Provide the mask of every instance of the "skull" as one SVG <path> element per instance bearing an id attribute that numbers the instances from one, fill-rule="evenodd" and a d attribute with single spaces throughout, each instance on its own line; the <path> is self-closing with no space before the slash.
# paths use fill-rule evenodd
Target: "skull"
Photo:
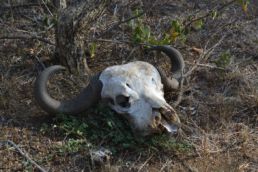
<path id="1" fill-rule="evenodd" d="M 180 121 L 175 111 L 166 101 L 164 97 L 164 90 L 168 90 L 177 89 L 179 84 L 178 80 L 182 75 L 184 67 L 184 61 L 180 52 L 173 48 L 168 46 L 155 46 L 150 49 L 164 52 L 170 59 L 172 64 L 171 72 L 173 73 L 173 78 L 167 77 L 163 71 L 146 62 L 141 61 L 137 61 L 126 64 L 113 66 L 107 68 L 99 74 L 92 77 L 87 87 L 82 90 L 80 94 L 71 100 L 61 101 L 56 100 L 49 95 L 47 89 L 47 82 L 50 76 L 57 71 L 65 68 L 57 65 L 45 69 L 38 77 L 35 84 L 35 97 L 41 107 L 46 111 L 50 113 L 76 114 L 84 111 L 100 101 L 101 100 L 108 103 L 111 108 L 119 114 L 123 115 L 129 122 L 133 131 L 137 135 L 141 135 L 145 136 L 153 133 L 157 133 L 165 130 L 171 133 L 175 133 L 180 125 Z"/>
<path id="2" fill-rule="evenodd" d="M 100 79 L 103 84 L 103 87 L 101 93 L 102 100 L 106 100 L 111 108 L 118 113 L 123 115 L 130 123 L 133 131 L 142 135 L 147 135 L 161 131 L 164 127 L 169 132 L 177 132 L 177 126 L 180 122 L 173 108 L 168 104 L 164 98 L 163 86 L 160 75 L 158 71 L 155 67 L 148 63 L 140 61 L 136 61 L 127 64 L 114 66 L 106 68 L 100 75 Z M 164 118 L 163 115 L 168 115 Z M 161 114 L 162 111 L 165 114 Z"/>

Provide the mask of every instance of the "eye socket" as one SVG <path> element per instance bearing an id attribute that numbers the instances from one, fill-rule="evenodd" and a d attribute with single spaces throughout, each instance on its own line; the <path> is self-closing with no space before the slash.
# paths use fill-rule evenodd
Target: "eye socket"
<path id="1" fill-rule="evenodd" d="M 129 99 L 131 98 L 123 95 L 119 95 L 117 96 L 116 97 L 116 101 L 118 105 L 124 108 L 129 108 L 130 106 Z"/>
<path id="2" fill-rule="evenodd" d="M 130 84 L 126 83 L 126 86 L 130 88 L 131 88 Z"/>

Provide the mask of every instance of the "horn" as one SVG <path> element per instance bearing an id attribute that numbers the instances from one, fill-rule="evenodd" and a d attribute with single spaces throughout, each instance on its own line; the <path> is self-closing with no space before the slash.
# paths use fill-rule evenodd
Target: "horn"
<path id="1" fill-rule="evenodd" d="M 56 100 L 50 96 L 47 90 L 47 83 L 50 77 L 51 76 L 57 72 L 61 70 L 65 70 L 65 67 L 59 65 L 55 65 L 47 68 L 37 77 L 35 84 L 35 97 L 38 103 L 41 107 L 44 110 L 49 113 L 58 114 L 58 113 L 65 114 L 77 114 L 82 112 L 94 105 L 98 103 L 101 98 L 102 83 L 99 79 L 99 74 L 92 77 L 91 78 L 89 83 L 88 86 L 81 91 L 80 94 L 70 100 L 68 100 L 60 101 Z"/>
<path id="2" fill-rule="evenodd" d="M 163 52 L 164 53 L 170 58 L 171 66 L 171 70 L 173 77 L 174 78 L 171 78 L 167 77 L 164 71 L 160 68 L 158 68 L 158 70 L 161 76 L 162 82 L 163 83 L 166 90 L 177 89 L 179 86 L 179 81 L 182 77 L 185 65 L 184 60 L 181 53 L 176 49 L 172 47 L 166 45 L 162 46 L 154 46 L 149 49 Z"/>

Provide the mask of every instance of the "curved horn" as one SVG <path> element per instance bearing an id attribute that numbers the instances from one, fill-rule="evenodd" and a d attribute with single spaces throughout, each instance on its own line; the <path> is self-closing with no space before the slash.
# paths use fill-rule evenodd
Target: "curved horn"
<path id="1" fill-rule="evenodd" d="M 162 81 L 163 85 L 164 83 L 165 89 L 171 90 L 169 89 L 176 89 L 179 87 L 179 83 L 178 80 L 182 77 L 185 65 L 184 60 L 181 53 L 176 49 L 172 47 L 166 45 L 164 46 L 154 46 L 149 49 L 151 50 L 155 50 L 160 51 L 164 53 L 170 58 L 171 66 L 171 70 L 173 77 L 172 79 L 166 76 L 165 72 L 161 69 L 158 69 L 159 72 L 161 76 Z"/>
<path id="2" fill-rule="evenodd" d="M 55 114 L 59 113 L 66 114 L 76 114 L 80 113 L 84 111 L 99 101 L 101 97 L 100 95 L 102 87 L 102 83 L 99 79 L 99 75 L 96 75 L 92 77 L 90 81 L 88 86 L 81 91 L 80 94 L 70 100 L 60 101 L 56 100 L 50 96 L 47 90 L 47 81 L 49 80 L 50 76 L 57 72 L 58 71 L 63 70 L 66 68 L 64 67 L 59 65 L 55 65 L 47 68 L 39 75 L 36 81 L 35 86 L 35 97 L 42 109 L 49 113 L 53 113 Z"/>

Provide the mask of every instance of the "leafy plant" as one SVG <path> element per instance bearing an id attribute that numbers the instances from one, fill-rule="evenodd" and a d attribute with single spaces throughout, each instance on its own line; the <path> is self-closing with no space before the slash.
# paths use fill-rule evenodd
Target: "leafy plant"
<path id="1" fill-rule="evenodd" d="M 193 23 L 193 27 L 197 30 L 198 30 L 202 29 L 204 24 L 202 19 L 200 19 L 194 22 Z"/>
<path id="2" fill-rule="evenodd" d="M 218 13 L 218 11 L 216 10 L 212 10 L 212 12 L 211 14 L 213 21 L 216 17 L 217 19 Z"/>
<path id="3" fill-rule="evenodd" d="M 183 141 L 178 141 L 174 138 L 172 138 L 168 136 L 165 134 L 160 134 L 162 135 L 157 135 L 151 138 L 149 142 L 150 142 L 150 145 L 156 147 L 160 149 L 160 148 L 166 151 L 181 152 L 188 152 L 192 149 L 192 145 L 190 143 Z"/>
<path id="4" fill-rule="evenodd" d="M 90 57 L 92 58 L 96 57 L 95 56 L 97 45 L 95 42 L 93 42 L 89 44 L 90 48 Z"/>
<path id="5" fill-rule="evenodd" d="M 232 57 L 230 52 L 228 51 L 224 52 L 223 52 L 215 62 L 215 64 L 219 67 L 223 67 L 223 68 L 227 67 L 230 63 L 231 61 L 231 57 Z"/>
<path id="6" fill-rule="evenodd" d="M 88 125 L 84 122 L 83 122 L 76 118 L 75 117 L 61 114 L 57 116 L 56 121 L 59 122 L 58 124 L 53 126 L 54 127 L 56 127 L 65 133 L 66 137 L 68 135 L 70 135 L 78 137 L 84 137 L 84 132 L 85 134 L 88 128 Z"/>
<path id="7" fill-rule="evenodd" d="M 62 154 L 67 153 L 75 153 L 81 150 L 82 149 L 88 148 L 91 147 L 91 144 L 87 143 L 87 141 L 83 139 L 74 139 L 70 138 L 72 139 L 68 139 L 68 141 L 64 142 L 64 144 L 57 146 L 58 152 Z"/>
<path id="8" fill-rule="evenodd" d="M 190 145 L 183 142 L 179 142 L 165 134 L 163 135 L 157 135 L 147 138 L 140 138 L 136 139 L 131 131 L 130 127 L 126 120 L 119 115 L 115 113 L 105 106 L 100 105 L 92 112 L 89 112 L 95 114 L 93 115 L 88 114 L 85 118 L 65 115 L 59 115 L 55 120 L 55 124 L 52 124 L 52 129 L 58 130 L 60 134 L 65 135 L 68 140 L 62 145 L 58 147 L 58 152 L 63 153 L 67 152 L 72 153 L 76 152 L 82 149 L 90 147 L 99 146 L 104 146 L 112 151 L 113 154 L 115 154 L 125 150 L 138 151 L 144 152 L 146 151 L 171 150 L 179 152 L 190 150 Z M 48 127 L 45 123 L 42 126 L 42 131 L 46 131 Z"/>
<path id="9" fill-rule="evenodd" d="M 45 27 L 48 29 L 55 27 L 57 23 L 57 16 L 51 16 L 45 15 L 43 18 L 42 23 L 44 26 Z"/>
<path id="10" fill-rule="evenodd" d="M 250 0 L 238 0 L 238 2 L 241 6 L 244 12 L 247 12 L 249 3 L 250 3 Z"/>
<path id="11" fill-rule="evenodd" d="M 166 34 L 160 39 L 159 39 L 153 35 L 152 31 L 151 30 L 150 26 L 144 24 L 142 18 L 139 17 L 139 18 L 130 21 L 129 25 L 132 29 L 132 39 L 134 43 L 144 43 L 152 45 L 165 45 L 171 43 L 172 40 L 171 39 L 169 35 L 170 34 Z M 140 14 L 139 13 L 139 10 L 136 10 L 136 15 Z"/>
<path id="12" fill-rule="evenodd" d="M 171 23 L 170 33 L 170 37 L 172 41 L 177 41 L 175 40 L 179 39 L 183 41 L 185 40 L 186 36 L 186 32 L 184 27 L 182 23 L 178 20 L 172 20 Z"/>

